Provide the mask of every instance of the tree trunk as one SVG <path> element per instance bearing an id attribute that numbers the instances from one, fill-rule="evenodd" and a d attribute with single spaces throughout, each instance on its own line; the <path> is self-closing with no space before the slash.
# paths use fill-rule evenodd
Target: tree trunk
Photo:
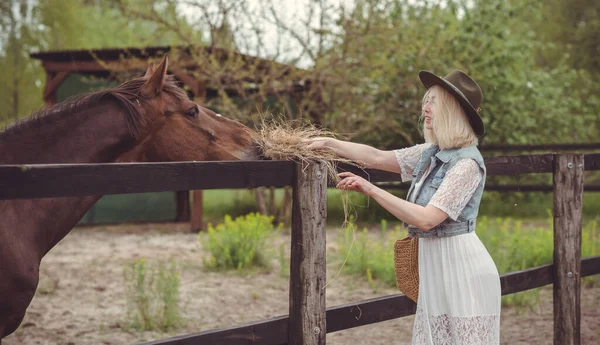
<path id="1" fill-rule="evenodd" d="M 9 43 L 12 47 L 13 53 L 13 81 L 12 100 L 14 121 L 17 121 L 19 117 L 19 73 L 19 48 L 17 44 L 16 33 L 17 27 L 17 23 L 14 17 L 12 10 L 9 10 L 11 26 L 10 30 Z"/>

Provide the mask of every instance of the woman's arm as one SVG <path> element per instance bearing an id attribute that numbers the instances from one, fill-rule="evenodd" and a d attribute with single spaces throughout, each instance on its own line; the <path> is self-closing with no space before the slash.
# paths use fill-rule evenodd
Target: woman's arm
<path id="1" fill-rule="evenodd" d="M 404 222 L 417 227 L 423 231 L 427 231 L 443 222 L 449 215 L 433 205 L 422 206 L 403 200 L 372 184 L 361 177 L 348 172 L 339 174 L 343 179 L 337 184 L 337 188 L 357 191 L 371 197 L 378 203 L 397 218 Z"/>
<path id="2" fill-rule="evenodd" d="M 413 170 L 419 161 L 424 150 L 428 148 L 431 144 L 419 144 L 402 149 L 387 151 L 377 149 L 367 145 L 349 142 L 326 137 L 314 137 L 316 138 L 305 139 L 308 148 L 316 150 L 330 150 L 339 156 L 346 158 L 363 165 L 368 168 L 382 170 L 401 174 L 403 182 L 410 181 L 412 177 Z"/>
<path id="3" fill-rule="evenodd" d="M 332 151 L 337 155 L 346 158 L 363 165 L 368 168 L 388 171 L 396 173 L 401 173 L 400 168 L 397 162 L 393 151 L 388 151 L 380 150 L 364 144 L 354 143 L 325 137 L 312 138 L 307 140 L 308 144 L 308 148 L 317 150 L 322 149 L 327 149 Z"/>
<path id="4" fill-rule="evenodd" d="M 397 197 L 382 189 L 376 186 L 373 189 L 369 195 L 385 209 L 399 219 L 408 224 L 415 226 L 421 230 L 427 231 L 443 222 L 449 215 L 433 205 L 429 204 L 424 207 L 407 201 Z"/>
<path id="5" fill-rule="evenodd" d="M 422 230 L 427 231 L 441 223 L 449 217 L 456 221 L 478 187 L 483 175 L 483 173 L 476 162 L 471 159 L 462 159 L 446 173 L 445 177 L 438 189 L 426 206 L 421 206 L 401 199 L 374 185 L 362 178 L 351 173 L 342 173 L 338 175 L 343 178 L 338 184 L 338 188 L 361 192 L 371 197 L 383 207 L 399 219 Z"/>

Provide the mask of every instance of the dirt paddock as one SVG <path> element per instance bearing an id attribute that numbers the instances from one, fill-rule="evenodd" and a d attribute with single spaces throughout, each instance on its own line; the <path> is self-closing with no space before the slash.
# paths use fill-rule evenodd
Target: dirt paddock
<path id="1" fill-rule="evenodd" d="M 13 334 L 2 341 L 4 345 L 36 345 L 131 344 L 219 328 L 266 319 L 288 313 L 288 278 L 280 273 L 279 259 L 274 255 L 272 269 L 246 274 L 205 271 L 202 262 L 203 251 L 197 235 L 188 233 L 186 224 L 160 224 L 77 228 L 46 256 L 42 262 L 40 284 L 21 327 Z M 175 259 L 181 272 L 181 287 L 186 327 L 170 333 L 132 331 L 126 327 L 126 299 L 122 267 L 133 259 L 142 257 L 152 261 Z M 542 289 L 540 306 L 526 312 L 506 307 L 502 310 L 501 333 L 501 344 L 553 344 L 552 287 Z M 360 327 L 327 335 L 327 343 L 343 345 L 410 344 L 413 317 L 406 317 L 372 325 Z M 333 306 L 396 293 L 395 288 L 372 286 L 364 279 L 341 275 L 327 285 L 327 305 Z M 600 345 L 600 286 L 582 288 L 581 305 L 581 343 L 587 345 Z M 328 251 L 336 251 L 335 232 L 328 232 Z M 328 279 L 332 278 L 339 268 L 339 263 L 329 263 L 328 268 Z M 273 246 L 284 243 L 289 256 L 289 236 L 281 235 Z"/>

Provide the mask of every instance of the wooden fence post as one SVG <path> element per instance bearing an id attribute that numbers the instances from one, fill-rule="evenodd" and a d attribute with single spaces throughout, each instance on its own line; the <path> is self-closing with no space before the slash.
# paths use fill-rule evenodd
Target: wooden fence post
<path id="1" fill-rule="evenodd" d="M 554 345 L 580 345 L 580 288 L 581 256 L 582 206 L 583 189 L 584 154 L 559 154 L 554 156 L 553 184 L 554 188 L 554 283 L 553 287 L 554 309 Z"/>
<path id="2" fill-rule="evenodd" d="M 176 213 L 174 221 L 177 222 L 190 222 L 190 195 L 189 191 L 176 191 L 175 193 Z"/>
<path id="3" fill-rule="evenodd" d="M 324 161 L 307 164 L 297 163 L 294 175 L 292 217 L 292 226 L 290 272 L 289 326 L 288 345 L 324 345 L 326 337 L 326 303 L 324 286 L 326 277 L 326 237 L 325 233 L 326 213 L 327 171 Z"/>
<path id="4" fill-rule="evenodd" d="M 203 190 L 191 190 L 192 200 L 192 204 L 190 208 L 190 228 L 191 232 L 198 232 L 205 230 L 204 217 L 204 210 L 203 206 L 204 202 L 204 197 Z M 189 75 L 174 66 L 170 66 L 177 78 L 188 86 L 193 94 L 193 100 L 198 103 L 204 104 L 206 100 L 206 82 L 201 80 L 196 80 L 195 76 Z"/>

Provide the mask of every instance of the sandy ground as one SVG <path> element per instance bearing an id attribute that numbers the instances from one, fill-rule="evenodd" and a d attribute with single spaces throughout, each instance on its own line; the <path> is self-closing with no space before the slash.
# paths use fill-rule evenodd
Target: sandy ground
<path id="1" fill-rule="evenodd" d="M 274 255 L 272 269 L 248 274 L 208 272 L 202 266 L 202 246 L 196 235 L 187 233 L 187 225 L 164 224 L 127 226 L 78 228 L 70 234 L 44 258 L 42 263 L 40 285 L 21 326 L 16 332 L 3 340 L 4 345 L 64 344 L 69 345 L 100 344 L 131 344 L 230 326 L 288 314 L 288 279 L 280 274 L 279 259 Z M 155 260 L 175 259 L 181 269 L 181 286 L 187 324 L 184 328 L 170 333 L 132 331 L 126 328 L 126 301 L 123 277 L 123 265 L 139 257 Z M 553 344 L 552 289 L 544 288 L 541 295 L 541 305 L 534 310 L 525 312 L 510 308 L 503 308 L 501 326 L 501 343 L 514 345 L 527 344 Z M 373 345 L 378 344 L 410 344 L 413 316 L 334 333 L 327 335 L 327 344 Z M 392 288 L 370 286 L 366 280 L 341 275 L 327 286 L 327 305 L 332 306 L 398 293 Z M 581 303 L 581 344 L 600 345 L 600 287 L 587 287 L 582 290 Z M 335 251 L 335 231 L 328 233 L 328 251 Z M 328 267 L 328 279 L 335 275 L 341 264 L 332 262 Z M 278 243 L 284 243 L 289 253 L 289 236 L 281 235 L 273 246 L 278 248 Z"/>

